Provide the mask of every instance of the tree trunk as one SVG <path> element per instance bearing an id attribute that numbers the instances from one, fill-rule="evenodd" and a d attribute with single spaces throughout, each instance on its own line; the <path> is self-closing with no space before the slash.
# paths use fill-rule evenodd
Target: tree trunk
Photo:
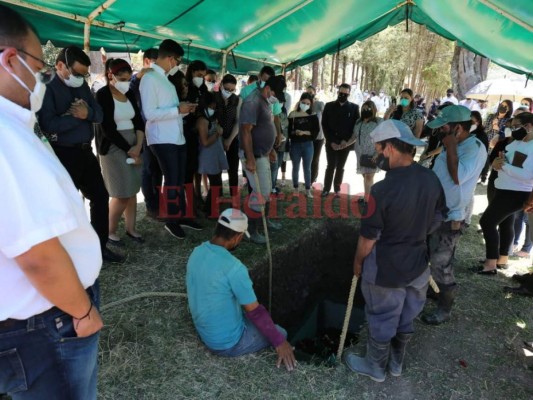
<path id="1" fill-rule="evenodd" d="M 297 67 L 297 68 L 293 70 L 294 74 L 294 84 L 295 90 L 299 90 L 299 80 L 300 70 L 299 72 L 300 67 Z"/>
<path id="2" fill-rule="evenodd" d="M 335 63 L 334 78 L 335 86 L 339 85 L 338 84 L 339 73 L 340 59 L 341 56 L 340 53 L 336 55 L 335 59 Z"/>
<path id="3" fill-rule="evenodd" d="M 489 59 L 478 55 L 456 45 L 455 48 L 451 68 L 451 78 L 455 95 L 459 99 L 465 98 L 465 93 L 471 88 L 482 81 L 486 79 L 488 70 Z"/>
<path id="4" fill-rule="evenodd" d="M 319 61 L 317 60 L 318 61 L 314 61 L 312 65 L 312 80 L 311 84 L 316 88 L 318 84 L 319 66 Z"/>
<path id="5" fill-rule="evenodd" d="M 321 77 L 321 89 L 324 90 L 325 90 L 325 79 L 326 61 L 326 57 L 325 55 L 322 59 Z"/>
<path id="6" fill-rule="evenodd" d="M 355 83 L 356 77 L 356 73 L 355 75 L 356 69 L 356 62 L 354 61 L 352 61 L 352 69 L 351 82 L 350 82 L 352 85 L 354 81 Z"/>
<path id="7" fill-rule="evenodd" d="M 335 87 L 335 65 L 336 53 L 334 53 L 333 55 L 332 53 L 331 66 L 330 85 L 330 91 L 334 91 Z"/>
<path id="8" fill-rule="evenodd" d="M 346 83 L 346 75 L 347 61 L 347 57 L 345 54 L 343 57 L 343 62 L 342 79 L 342 83 Z"/>

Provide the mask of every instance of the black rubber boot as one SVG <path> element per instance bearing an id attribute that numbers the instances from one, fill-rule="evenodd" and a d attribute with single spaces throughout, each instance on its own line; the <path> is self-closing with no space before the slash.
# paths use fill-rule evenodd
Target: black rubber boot
<path id="1" fill-rule="evenodd" d="M 388 365 L 388 370 L 391 375 L 397 377 L 401 375 L 406 348 L 407 343 L 409 342 L 413 334 L 414 333 L 397 333 L 395 337 L 391 341 L 391 351 L 389 360 Z"/>
<path id="2" fill-rule="evenodd" d="M 451 310 L 453 306 L 456 295 L 457 289 L 457 285 L 446 286 L 441 284 L 438 284 L 440 290 L 437 309 L 432 313 L 424 314 L 420 319 L 427 324 L 434 325 L 439 325 L 449 320 L 451 316 Z"/>
<path id="3" fill-rule="evenodd" d="M 353 371 L 359 374 L 370 377 L 373 380 L 377 382 L 384 382 L 386 377 L 386 368 L 389 357 L 391 342 L 380 342 L 376 341 L 369 336 L 367 346 L 367 352 L 365 358 L 359 357 L 352 353 L 347 353 L 345 357 L 345 361 L 348 367 Z"/>

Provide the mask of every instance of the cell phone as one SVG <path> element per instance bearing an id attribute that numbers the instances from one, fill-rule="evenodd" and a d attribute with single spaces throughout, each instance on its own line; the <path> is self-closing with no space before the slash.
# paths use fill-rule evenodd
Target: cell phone
<path id="1" fill-rule="evenodd" d="M 391 103 L 393 104 L 391 105 L 396 105 L 397 104 L 396 97 L 392 97 Z"/>

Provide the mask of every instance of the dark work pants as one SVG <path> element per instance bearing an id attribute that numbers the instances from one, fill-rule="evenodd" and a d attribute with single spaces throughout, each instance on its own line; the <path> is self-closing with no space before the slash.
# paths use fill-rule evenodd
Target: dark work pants
<path id="1" fill-rule="evenodd" d="M 323 190 L 329 192 L 331 189 L 332 182 L 333 180 L 334 191 L 339 193 L 342 182 L 344 171 L 344 167 L 348 157 L 350 151 L 350 147 L 337 151 L 332 149 L 330 144 L 326 142 L 326 146 L 327 165 L 324 182 L 324 186 Z"/>
<path id="2" fill-rule="evenodd" d="M 168 215 L 168 220 L 177 222 L 176 218 L 183 218 L 186 214 L 186 203 L 184 185 L 186 162 L 186 145 L 164 144 L 155 144 L 149 146 L 155 155 L 164 177 L 164 185 L 162 194 L 163 198 L 159 200 L 162 207 L 165 201 Z M 160 214 L 165 210 L 160 206 Z"/>
<path id="3" fill-rule="evenodd" d="M 320 139 L 322 140 L 314 140 L 313 142 L 314 150 L 313 157 L 311 165 L 311 181 L 313 184 L 317 180 L 319 172 L 319 164 L 321 152 L 324 143 L 324 139 Z"/>
<path id="4" fill-rule="evenodd" d="M 144 196 L 146 209 L 152 211 L 157 212 L 159 205 L 159 193 L 162 182 L 162 172 L 159 166 L 157 159 L 148 146 L 145 139 L 143 145 L 143 149 L 142 158 L 143 162 L 142 169 L 142 184 L 141 188 Z"/>
<path id="5" fill-rule="evenodd" d="M 104 249 L 108 240 L 109 230 L 109 195 L 104 183 L 99 163 L 91 148 L 85 149 L 62 147 L 54 146 L 54 150 L 58 158 L 68 172 L 76 187 L 89 202 L 91 223 L 100 240 L 101 249 Z"/>
<path id="6" fill-rule="evenodd" d="M 489 204 L 480 220 L 480 225 L 482 229 L 485 240 L 486 250 L 486 259 L 498 259 L 500 255 L 505 256 L 509 255 L 509 250 L 514 238 L 514 214 L 522 208 L 529 195 L 529 192 L 525 192 L 496 189 L 494 198 Z"/>
<path id="7" fill-rule="evenodd" d="M 237 137 L 232 142 L 226 154 L 228 165 L 228 178 L 230 190 L 231 195 L 234 196 L 238 190 L 238 174 L 239 166 L 240 162 L 238 154 L 239 148 L 239 142 Z"/>

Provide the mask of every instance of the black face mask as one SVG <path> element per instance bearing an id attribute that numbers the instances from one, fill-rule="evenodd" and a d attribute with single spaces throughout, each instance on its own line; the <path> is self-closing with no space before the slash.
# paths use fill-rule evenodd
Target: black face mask
<path id="1" fill-rule="evenodd" d="M 511 134 L 514 140 L 516 140 L 520 141 L 524 139 L 527 134 L 527 132 L 525 128 L 523 127 L 520 128 L 515 130 L 513 130 Z"/>
<path id="2" fill-rule="evenodd" d="M 361 118 L 364 119 L 371 118 L 373 114 L 371 110 L 363 110 L 361 113 Z"/>
<path id="3" fill-rule="evenodd" d="M 508 109 L 507 111 L 507 107 L 503 106 L 501 106 L 498 108 L 498 112 L 503 114 L 507 113 Z"/>
<path id="4" fill-rule="evenodd" d="M 376 158 L 376 164 L 381 170 L 385 171 L 389 171 L 390 169 L 390 161 L 388 157 L 385 157 L 383 153 L 380 153 Z"/>
<path id="5" fill-rule="evenodd" d="M 338 93 L 338 101 L 342 103 L 346 102 L 348 98 L 348 94 L 344 93 Z"/>

